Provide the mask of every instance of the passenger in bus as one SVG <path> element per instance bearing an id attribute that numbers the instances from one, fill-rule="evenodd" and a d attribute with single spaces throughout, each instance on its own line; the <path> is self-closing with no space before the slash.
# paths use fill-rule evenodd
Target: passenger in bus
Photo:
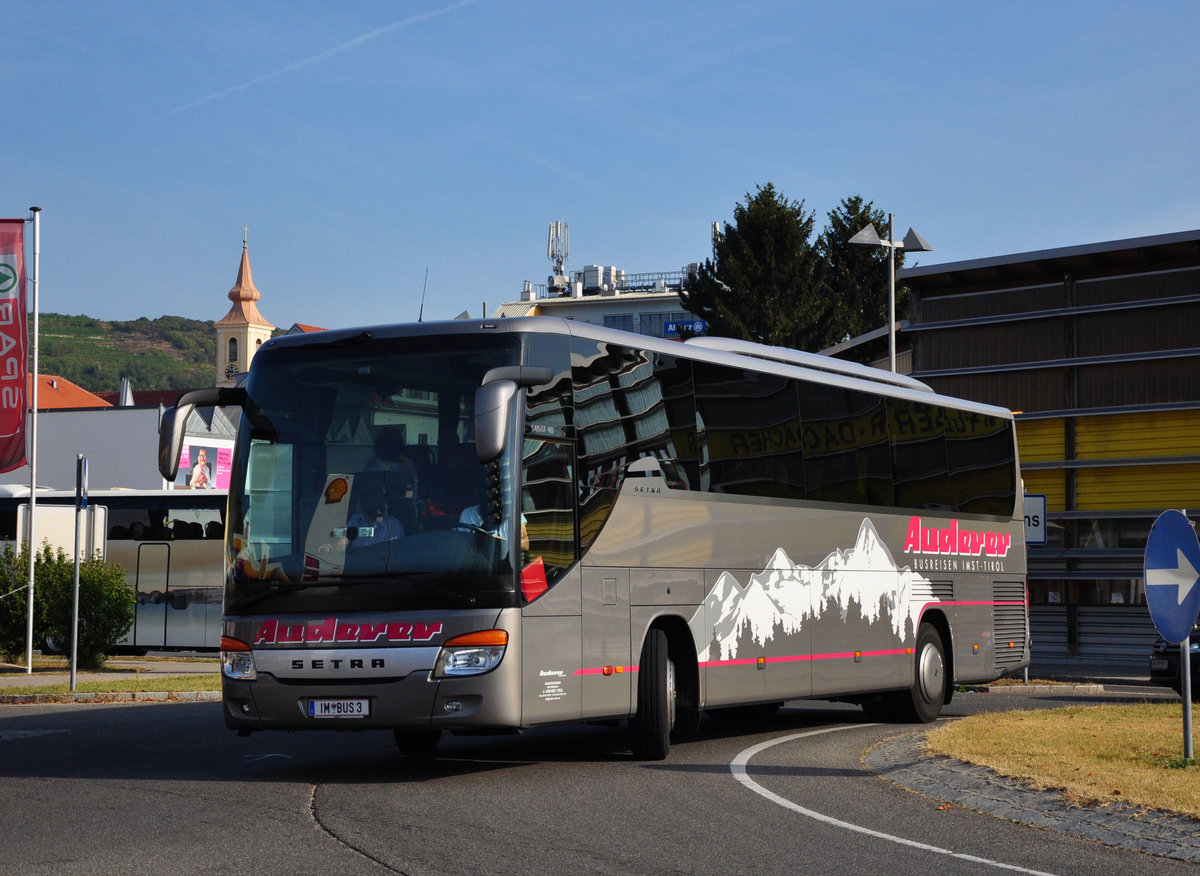
<path id="1" fill-rule="evenodd" d="M 403 471 L 396 475 L 388 476 L 385 486 L 388 511 L 401 522 L 405 534 L 410 535 L 416 534 L 419 529 L 418 505 L 415 496 L 415 488 L 413 480 Z"/>
<path id="2" fill-rule="evenodd" d="M 403 453 L 404 444 L 401 431 L 395 427 L 384 427 L 375 438 L 374 445 L 375 456 L 367 464 L 367 471 L 399 472 L 408 478 L 415 492 L 418 482 L 418 474 L 416 464 Z"/>

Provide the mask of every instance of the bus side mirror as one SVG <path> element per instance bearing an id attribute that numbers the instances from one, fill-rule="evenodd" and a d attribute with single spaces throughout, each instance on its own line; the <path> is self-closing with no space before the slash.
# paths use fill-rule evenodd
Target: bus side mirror
<path id="1" fill-rule="evenodd" d="M 245 390 L 240 387 L 214 387 L 185 392 L 178 399 L 175 406 L 165 409 L 159 427 L 158 467 L 161 475 L 169 482 L 173 482 L 178 472 L 179 458 L 185 438 L 187 421 L 195 407 L 230 406 L 247 407 Z M 256 408 L 253 413 L 258 416 Z"/>
<path id="2" fill-rule="evenodd" d="M 161 475 L 169 482 L 173 482 L 177 475 L 180 456 L 185 435 L 186 423 L 195 406 L 190 404 L 167 408 L 164 412 L 159 427 L 158 466 Z"/>
<path id="3" fill-rule="evenodd" d="M 491 369 L 484 375 L 475 397 L 475 429 L 477 456 L 481 463 L 487 463 L 497 458 L 504 451 L 506 434 L 518 388 L 537 386 L 549 383 L 555 376 L 554 370 L 546 366 L 527 366 L 503 366 Z"/>
<path id="4" fill-rule="evenodd" d="M 507 430 L 517 389 L 517 383 L 512 380 L 502 379 L 477 387 L 475 397 L 475 434 L 477 457 L 481 463 L 487 463 L 495 459 L 503 452 Z"/>

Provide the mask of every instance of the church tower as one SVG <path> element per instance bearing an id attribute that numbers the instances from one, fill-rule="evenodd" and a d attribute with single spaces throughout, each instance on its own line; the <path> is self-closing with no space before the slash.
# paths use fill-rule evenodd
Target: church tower
<path id="1" fill-rule="evenodd" d="M 275 327 L 262 316 L 255 302 L 262 296 L 253 284 L 246 240 L 244 235 L 242 257 L 235 284 L 227 295 L 233 304 L 228 313 L 216 323 L 217 335 L 216 386 L 234 386 L 239 375 L 248 371 L 251 360 L 261 344 L 270 338 Z"/>

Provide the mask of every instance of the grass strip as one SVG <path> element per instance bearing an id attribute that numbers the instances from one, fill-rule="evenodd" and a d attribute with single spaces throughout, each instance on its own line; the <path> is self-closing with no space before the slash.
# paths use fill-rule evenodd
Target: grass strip
<path id="1" fill-rule="evenodd" d="M 973 715 L 940 725 L 926 734 L 926 751 L 987 767 L 1003 775 L 1027 781 L 1037 787 L 1062 790 L 1069 802 L 1080 804 L 1105 804 L 1119 801 L 1139 807 L 1175 812 L 1200 819 L 1200 759 L 1184 760 L 1183 708 L 1180 703 L 1150 703 L 1131 705 L 1073 706 L 1050 710 L 1021 710 Z"/>
<path id="2" fill-rule="evenodd" d="M 125 679 L 77 682 L 76 693 L 180 692 L 205 691 L 219 691 L 221 684 L 219 674 L 208 673 L 189 675 L 175 675 L 159 678 Z M 0 696 L 12 696 L 36 694 L 49 694 L 54 695 L 70 693 L 69 679 L 60 683 L 19 687 L 0 687 Z"/>

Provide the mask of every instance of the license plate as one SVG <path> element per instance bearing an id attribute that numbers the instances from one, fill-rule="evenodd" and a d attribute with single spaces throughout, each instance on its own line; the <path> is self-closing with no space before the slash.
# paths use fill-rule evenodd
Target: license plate
<path id="1" fill-rule="evenodd" d="M 370 700 L 365 698 L 361 699 L 330 699 L 310 699 L 308 703 L 308 713 L 310 718 L 364 718 L 370 716 Z"/>
<path id="2" fill-rule="evenodd" d="M 1168 661 L 1164 658 L 1152 658 L 1150 662 L 1150 669 L 1156 671 L 1168 669 Z"/>

